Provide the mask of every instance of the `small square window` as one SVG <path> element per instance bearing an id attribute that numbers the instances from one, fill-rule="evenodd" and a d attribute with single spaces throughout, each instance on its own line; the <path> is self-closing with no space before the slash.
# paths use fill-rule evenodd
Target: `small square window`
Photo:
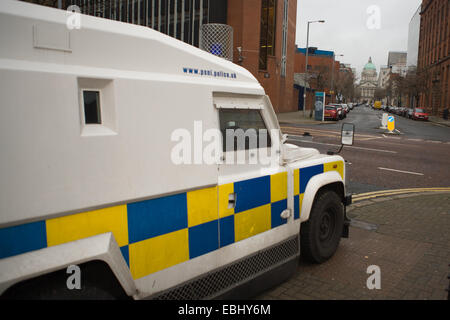
<path id="1" fill-rule="evenodd" d="M 87 90 L 83 90 L 84 113 L 85 119 L 85 124 L 101 124 L 101 120 L 100 99 L 100 92 L 98 91 Z"/>

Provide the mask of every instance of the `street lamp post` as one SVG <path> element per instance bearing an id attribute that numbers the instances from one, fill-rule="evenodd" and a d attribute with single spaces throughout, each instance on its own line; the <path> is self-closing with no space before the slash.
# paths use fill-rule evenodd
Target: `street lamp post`
<path id="1" fill-rule="evenodd" d="M 306 57 L 305 76 L 304 83 L 303 108 L 303 117 L 305 117 L 306 107 L 306 83 L 308 82 L 309 85 L 308 72 L 308 64 L 309 44 L 309 25 L 312 23 L 316 23 L 316 22 L 320 23 L 324 23 L 326 21 L 324 20 L 318 20 L 316 21 L 308 21 L 307 24 L 307 36 L 306 53 Z"/>
<path id="2" fill-rule="evenodd" d="M 345 56 L 342 54 L 334 55 L 333 53 L 333 59 L 331 69 L 331 82 L 330 91 L 332 92 L 331 95 L 331 103 L 333 103 L 333 95 L 335 94 L 334 89 L 334 73 L 335 57 L 341 57 Z"/>

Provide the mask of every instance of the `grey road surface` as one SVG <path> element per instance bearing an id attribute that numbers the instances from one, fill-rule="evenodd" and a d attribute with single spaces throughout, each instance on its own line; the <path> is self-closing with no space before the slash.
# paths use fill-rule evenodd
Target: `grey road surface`
<path id="1" fill-rule="evenodd" d="M 289 142 L 300 146 L 318 149 L 322 153 L 338 150 L 340 145 L 340 130 L 343 123 L 354 123 L 356 128 L 355 142 L 352 147 L 344 147 L 341 155 L 346 159 L 349 176 L 349 190 L 353 193 L 360 193 L 386 189 L 392 189 L 422 187 L 450 187 L 450 128 L 433 124 L 429 122 L 420 122 L 396 116 L 396 128 L 400 133 L 396 135 L 385 134 L 385 130 L 379 129 L 382 112 L 373 110 L 362 106 L 356 108 L 348 114 L 347 118 L 339 122 L 322 125 L 288 125 L 281 123 L 282 132 L 289 134 Z M 313 137 L 308 139 L 303 136 L 306 131 Z"/>

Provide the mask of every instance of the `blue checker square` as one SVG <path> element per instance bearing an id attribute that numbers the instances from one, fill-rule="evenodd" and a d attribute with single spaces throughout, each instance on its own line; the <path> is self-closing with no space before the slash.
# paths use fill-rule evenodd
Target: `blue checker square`
<path id="1" fill-rule="evenodd" d="M 190 259 L 197 257 L 218 249 L 219 247 L 218 221 L 219 220 L 215 220 L 210 222 L 199 225 L 189 228 L 189 253 Z"/>
<path id="2" fill-rule="evenodd" d="M 300 169 L 299 179 L 300 181 L 300 194 L 303 194 L 310 179 L 316 175 L 324 173 L 323 172 L 324 168 L 323 164 L 322 164 L 314 166 Z"/>
<path id="3" fill-rule="evenodd" d="M 271 228 L 275 228 L 283 224 L 287 224 L 287 219 L 284 219 L 280 216 L 283 211 L 287 209 L 287 199 L 285 199 L 271 204 Z"/>
<path id="4" fill-rule="evenodd" d="M 186 193 L 185 193 L 149 200 L 133 203 L 127 205 L 129 243 L 133 243 L 172 232 L 187 228 L 188 224 L 187 213 L 187 202 Z"/>
<path id="5" fill-rule="evenodd" d="M 11 227 L 0 229 L 0 258 L 4 258 L 47 247 L 46 226 L 45 220 Z"/>
<path id="6" fill-rule="evenodd" d="M 129 249 L 127 244 L 126 246 L 120 247 L 121 252 L 129 268 Z"/>
<path id="7" fill-rule="evenodd" d="M 270 180 L 270 176 L 265 176 L 263 177 L 257 178 L 238 182 L 234 183 L 234 191 L 237 195 L 236 196 L 236 202 L 235 213 L 238 213 L 264 205 L 269 204 L 271 200 Z"/>
<path id="8" fill-rule="evenodd" d="M 226 217 L 219 220 L 220 232 L 220 247 L 224 247 L 231 244 L 235 242 L 235 238 L 234 219 L 234 215 L 233 215 Z"/>
<path id="9" fill-rule="evenodd" d="M 299 199 L 299 195 L 295 195 L 297 196 L 294 196 L 294 219 L 299 219 L 300 217 L 300 208 Z"/>

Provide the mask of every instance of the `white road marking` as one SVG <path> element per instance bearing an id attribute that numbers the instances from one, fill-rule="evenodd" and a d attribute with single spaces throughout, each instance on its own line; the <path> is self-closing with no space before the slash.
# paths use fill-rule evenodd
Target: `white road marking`
<path id="1" fill-rule="evenodd" d="M 295 138 L 291 140 L 296 140 L 300 142 L 315 144 L 325 145 L 332 146 L 340 147 L 342 145 L 326 143 L 317 142 L 302 140 L 300 140 L 305 138 L 302 136 L 289 135 L 289 138 Z M 395 151 L 379 149 L 368 148 L 352 146 L 345 146 L 345 148 L 350 148 L 363 150 L 379 152 L 390 153 L 396 154 L 397 152 Z"/>
<path id="2" fill-rule="evenodd" d="M 442 143 L 442 141 L 438 141 L 426 140 L 426 142 L 435 143 Z"/>
<path id="3" fill-rule="evenodd" d="M 410 174 L 422 176 L 425 174 L 414 172 L 412 172 L 399 170 L 386 168 L 378 167 L 378 169 L 383 170 L 396 172 Z"/>
<path id="4" fill-rule="evenodd" d="M 409 141 L 413 141 L 420 142 L 425 140 L 422 139 L 406 139 Z"/>

